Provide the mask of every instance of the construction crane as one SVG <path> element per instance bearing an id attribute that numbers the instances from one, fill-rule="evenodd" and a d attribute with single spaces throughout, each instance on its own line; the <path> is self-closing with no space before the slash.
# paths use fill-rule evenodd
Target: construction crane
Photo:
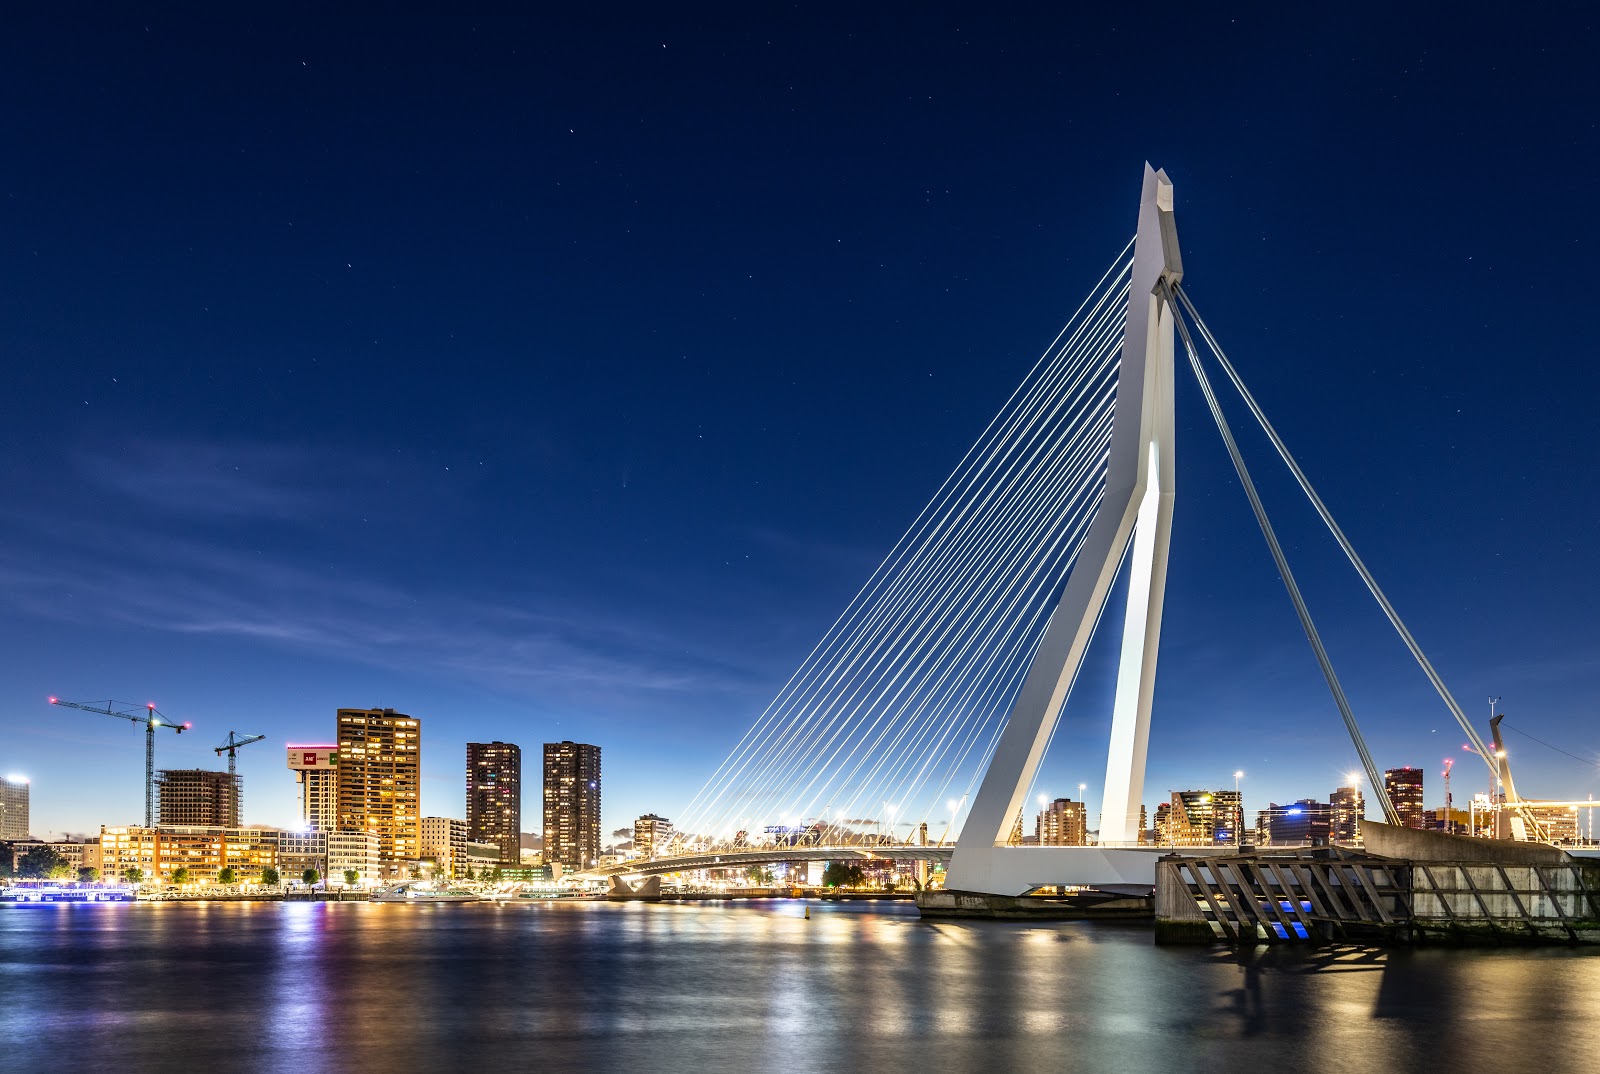
<path id="1" fill-rule="evenodd" d="M 233 803 L 236 823 L 243 824 L 242 794 L 236 773 L 236 754 L 238 748 L 264 740 L 266 735 L 242 735 L 235 731 L 230 731 L 224 743 L 213 749 L 219 758 L 226 751 L 228 758 L 228 771 L 235 798 Z"/>
<path id="2" fill-rule="evenodd" d="M 146 735 L 144 784 L 145 792 L 145 806 L 144 827 L 153 827 L 155 819 L 153 766 L 155 731 L 157 727 L 167 727 L 180 734 L 191 727 L 189 722 L 178 723 L 168 719 L 158 711 L 153 703 L 139 705 L 108 700 L 104 705 L 72 702 L 50 697 L 49 704 L 103 714 L 144 726 Z"/>
<path id="3" fill-rule="evenodd" d="M 234 776 L 236 772 L 236 749 L 265 739 L 266 735 L 243 735 L 234 731 L 230 731 L 224 743 L 214 748 L 215 754 L 220 757 L 225 751 L 228 756 L 228 769 L 230 776 Z"/>

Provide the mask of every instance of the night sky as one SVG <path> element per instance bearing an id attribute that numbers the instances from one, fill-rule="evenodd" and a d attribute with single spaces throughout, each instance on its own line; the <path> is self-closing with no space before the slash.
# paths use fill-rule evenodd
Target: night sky
<path id="1" fill-rule="evenodd" d="M 1594 319 L 1596 147 L 1592 15 L 1551 5 L 1519 8 L 1514 22 L 1356 12 L 1309 22 L 1301 11 L 1045 21 L 826 12 L 807 6 L 774 16 L 608 11 L 594 20 L 275 20 L 113 15 L 36 22 L 13 11 L 0 38 L 0 482 L 0 770 L 31 776 L 36 835 L 138 820 L 142 742 L 133 726 L 48 706 L 45 698 L 151 700 L 195 731 L 158 740 L 158 765 L 207 767 L 229 729 L 269 736 L 241 754 L 247 820 L 289 825 L 297 813 L 282 743 L 329 740 L 336 706 L 391 706 L 424 720 L 424 814 L 463 816 L 464 741 L 501 737 L 525 748 L 524 828 L 539 827 L 538 746 L 569 737 L 604 747 L 606 829 L 686 803 L 870 573 L 1132 233 L 1144 160 L 1172 175 L 1189 292 L 1426 649 L 1480 726 L 1496 693 L 1510 724 L 1584 758 L 1600 749 Z M 1145 801 L 1245 773 L 1246 809 L 1329 792 L 1355 764 L 1351 748 L 1191 377 L 1179 371 L 1179 496 Z M 1433 807 L 1441 758 L 1457 755 L 1456 800 L 1486 785 L 1459 731 L 1239 407 L 1235 425 L 1380 766 L 1426 766 Z M 1098 644 L 1038 783 L 1045 792 L 1099 796 L 1113 652 Z M 1511 734 L 1508 746 L 1525 797 L 1581 797 L 1600 788 L 1600 769 Z"/>

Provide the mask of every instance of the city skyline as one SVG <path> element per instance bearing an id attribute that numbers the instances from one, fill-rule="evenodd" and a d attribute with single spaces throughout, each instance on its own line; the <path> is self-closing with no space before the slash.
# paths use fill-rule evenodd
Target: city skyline
<path id="1" fill-rule="evenodd" d="M 1064 67 L 1015 65 L 978 23 L 921 30 L 930 65 L 896 51 L 886 27 L 862 31 L 881 63 L 836 71 L 819 36 L 783 34 L 777 56 L 681 32 L 620 28 L 608 80 L 519 21 L 483 37 L 443 23 L 427 43 L 392 41 L 408 60 L 479 71 L 516 92 L 486 95 L 442 81 L 440 111 L 372 125 L 370 93 L 411 100 L 346 22 L 315 43 L 269 30 L 240 41 L 228 100 L 202 93 L 218 63 L 178 21 L 74 30 L 8 66 L 22 102 L 10 142 L 38 166 L 12 180 L 1 346 L 22 374 L 4 398 L 8 615 L 3 770 L 32 778 L 32 814 L 61 833 L 139 819 L 137 736 L 90 715 L 47 710 L 44 697 L 152 699 L 195 730 L 157 743 L 160 768 L 207 768 L 228 730 L 267 734 L 270 745 L 326 739 L 328 712 L 352 704 L 391 707 L 427 721 L 420 815 L 465 816 L 458 760 L 467 741 L 586 740 L 607 748 L 607 832 L 647 812 L 675 818 L 942 480 L 1128 233 L 1140 162 L 1155 159 L 1176 178 L 1191 287 L 1280 428 L 1475 722 L 1501 694 L 1520 791 L 1529 798 L 1584 798 L 1597 772 L 1519 735 L 1592 756 L 1597 520 L 1577 509 L 1600 490 L 1572 443 L 1597 374 L 1552 282 L 1581 277 L 1592 225 L 1566 211 L 1584 196 L 1589 127 L 1568 123 L 1556 77 L 1533 59 L 1489 62 L 1471 41 L 1442 39 L 1426 59 L 1345 25 L 1310 71 L 1250 44 L 1262 28 L 1187 14 L 1172 39 L 1245 50 L 1280 93 L 1207 79 L 1167 40 L 1151 47 L 1189 76 L 1188 110 L 1251 118 L 1215 128 L 1173 113 L 1171 98 L 1085 52 Z M 1242 769 L 1246 802 L 1289 802 L 1339 785 L 1354 760 L 1191 384 L 1179 384 L 1180 494 L 1145 804 L 1168 788 L 1226 785 Z M 1314 521 L 1283 510 L 1278 521 L 1381 768 L 1458 761 L 1456 801 L 1487 777 Z M 1112 656 L 1096 645 L 1036 789 L 1057 797 L 1086 782 L 1098 808 Z M 266 749 L 240 753 L 247 823 L 293 824 L 299 789 Z M 151 184 L 80 186 L 106 152 Z M 1109 85 L 1150 118 L 1134 132 L 1099 115 Z M 277 122 L 283 92 L 320 103 L 292 124 Z M 440 116 L 469 114 L 498 135 L 477 141 Z M 148 130 L 100 108 L 108 97 L 155 123 Z M 60 54 L 94 65 L 95 77 L 74 81 Z"/>

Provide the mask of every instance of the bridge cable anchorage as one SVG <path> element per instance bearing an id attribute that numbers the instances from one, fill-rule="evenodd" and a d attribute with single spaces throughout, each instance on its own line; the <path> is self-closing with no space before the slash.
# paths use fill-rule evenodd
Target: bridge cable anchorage
<path id="1" fill-rule="evenodd" d="M 1398 826 L 1401 821 L 1366 745 L 1348 700 L 1337 676 L 1229 426 L 1203 367 L 1185 321 L 1164 279 L 1159 286 L 1174 314 L 1174 322 L 1202 392 L 1277 568 L 1370 783 L 1389 824 Z"/>
<path id="2" fill-rule="evenodd" d="M 948 815 L 943 794 L 968 775 L 974 756 L 988 754 L 1028 664 L 1017 659 L 1035 650 L 1064 569 L 1077 555 L 1103 497 L 1131 266 L 1126 247 L 851 602 L 680 814 L 685 841 L 702 849 L 721 845 L 735 830 L 778 822 L 845 838 L 864 839 L 860 827 L 891 821 L 890 838 L 905 824 Z"/>
<path id="3" fill-rule="evenodd" d="M 780 691 L 778 697 L 751 727 L 729 755 L 691 800 L 685 811 L 696 811 L 730 764 L 735 763 L 749 744 L 760 737 L 770 717 L 775 715 L 779 703 L 822 649 L 859 607 L 881 578 L 887 566 L 894 562 L 923 526 L 926 518 L 935 511 L 974 453 L 978 451 L 1041 366 L 1051 358 L 1062 338 L 1109 281 L 1126 274 L 1130 265 L 1126 260 L 1133 244 L 1131 239 L 1047 349 L 968 452 L 882 563 L 848 605 Z M 1073 343 L 1071 338 L 1061 351 Z"/>
<path id="4" fill-rule="evenodd" d="M 1184 288 L 1179 284 L 1174 290 L 1183 308 L 1194 321 L 1202 337 L 1281 458 L 1391 624 L 1472 744 L 1494 778 L 1499 776 L 1494 759 L 1494 751 L 1488 748 L 1363 561 L 1285 444 L 1199 314 Z"/>

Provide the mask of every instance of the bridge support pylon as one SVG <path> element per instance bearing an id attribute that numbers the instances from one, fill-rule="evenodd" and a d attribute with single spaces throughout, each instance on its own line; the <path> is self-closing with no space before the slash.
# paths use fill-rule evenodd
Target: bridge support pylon
<path id="1" fill-rule="evenodd" d="M 955 848 L 945 884 L 952 889 L 1013 896 L 1052 883 L 1121 886 L 1154 881 L 1155 848 L 1135 850 L 1160 633 L 1174 496 L 1174 314 L 1162 295 L 1162 284 L 1175 285 L 1183 278 L 1169 179 L 1145 164 L 1105 495 L 1053 612 Z M 1065 854 L 1004 846 L 1058 721 L 1130 540 L 1132 544 L 1128 592 L 1100 822 L 1100 846 Z"/>

